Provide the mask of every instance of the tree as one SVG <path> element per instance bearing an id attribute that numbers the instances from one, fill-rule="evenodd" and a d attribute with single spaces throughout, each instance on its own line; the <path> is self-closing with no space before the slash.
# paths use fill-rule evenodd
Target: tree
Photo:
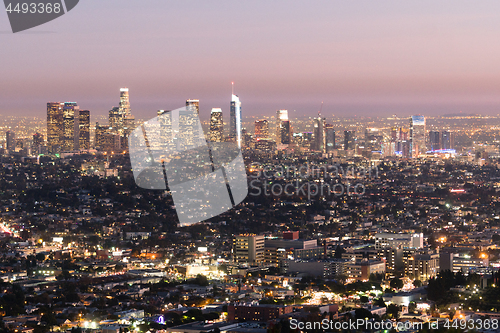
<path id="1" fill-rule="evenodd" d="M 398 305 L 394 304 L 390 304 L 387 308 L 386 312 L 391 318 L 398 319 L 399 317 L 399 312 L 400 310 Z"/>
<path id="2" fill-rule="evenodd" d="M 417 288 L 421 287 L 422 286 L 422 282 L 420 280 L 416 279 L 413 281 L 413 285 Z"/>
<path id="3" fill-rule="evenodd" d="M 390 287 L 394 289 L 401 289 L 404 285 L 403 281 L 402 280 L 398 278 L 395 278 L 390 281 Z"/>

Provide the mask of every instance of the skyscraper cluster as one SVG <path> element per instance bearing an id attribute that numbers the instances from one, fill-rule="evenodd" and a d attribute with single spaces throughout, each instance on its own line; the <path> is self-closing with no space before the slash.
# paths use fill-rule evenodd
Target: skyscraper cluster
<path id="1" fill-rule="evenodd" d="M 47 105 L 47 146 L 50 153 L 58 153 L 64 151 L 71 151 L 81 149 L 90 149 L 90 112 L 87 110 L 81 110 L 76 102 L 49 102 Z"/>

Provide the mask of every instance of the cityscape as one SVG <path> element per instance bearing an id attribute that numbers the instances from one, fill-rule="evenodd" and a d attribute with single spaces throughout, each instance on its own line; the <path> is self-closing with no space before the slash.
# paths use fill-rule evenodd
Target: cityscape
<path id="1" fill-rule="evenodd" d="M 498 137 L 499 117 L 459 113 L 441 116 L 330 118 L 321 115 L 321 104 L 315 117 L 292 119 L 287 110 L 277 110 L 275 117 L 244 117 L 244 105 L 233 91 L 226 108 L 211 108 L 209 121 L 202 122 L 207 142 L 234 142 L 242 149 L 250 191 L 245 200 L 226 212 L 199 223 L 180 227 L 170 190 L 146 190 L 135 185 L 128 153 L 128 135 L 144 121 L 133 116 L 128 87 L 116 91 L 118 107 L 110 107 L 108 120 L 98 116 L 94 126 L 92 111 L 81 109 L 77 102 L 47 102 L 45 120 L 11 116 L 5 119 L 1 143 L 2 259 L 1 270 L 4 289 L 0 306 L 4 332 L 86 331 L 91 332 L 275 332 L 398 331 L 402 332 L 447 331 L 456 328 L 482 332 L 498 331 L 500 284 L 500 238 L 499 195 L 500 181 Z M 199 115 L 204 109 L 202 100 L 186 99 L 186 106 Z M 224 123 L 224 110 L 229 110 L 229 123 Z M 157 110 L 158 116 L 169 111 Z"/>
<path id="2" fill-rule="evenodd" d="M 55 0 L 31 1 L 4 0 L 6 11 L 0 13 L 0 191 L 0 333 L 500 333 L 500 45 L 500 2 L 492 0 L 395 1 L 203 0 L 164 1 L 110 0 L 103 1 Z"/>

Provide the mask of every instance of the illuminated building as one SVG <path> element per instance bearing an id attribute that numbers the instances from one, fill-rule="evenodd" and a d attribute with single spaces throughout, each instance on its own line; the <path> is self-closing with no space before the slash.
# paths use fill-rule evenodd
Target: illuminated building
<path id="1" fill-rule="evenodd" d="M 277 110 L 276 135 L 276 140 L 278 145 L 283 144 L 283 145 L 287 145 L 291 143 L 290 130 L 290 124 L 288 116 L 288 111 L 286 110 Z"/>
<path id="2" fill-rule="evenodd" d="M 15 151 L 16 145 L 16 137 L 15 132 L 11 131 L 7 131 L 6 134 L 6 149 L 10 151 L 8 152 L 12 152 Z"/>
<path id="3" fill-rule="evenodd" d="M 232 140 L 237 142 L 239 148 L 241 148 L 242 133 L 241 132 L 242 128 L 241 121 L 242 121 L 241 116 L 241 104 L 240 100 L 238 96 L 232 93 L 232 97 L 230 105 L 230 123 L 229 138 Z"/>
<path id="4" fill-rule="evenodd" d="M 101 151 L 110 152 L 115 151 L 119 151 L 121 148 L 120 139 L 120 135 L 114 132 L 112 128 L 108 125 L 99 125 L 99 123 L 96 123 L 95 134 L 95 148 Z"/>
<path id="5" fill-rule="evenodd" d="M 326 153 L 330 153 L 334 151 L 336 146 L 335 143 L 335 131 L 332 124 L 326 124 L 325 127 L 325 139 Z"/>
<path id="6" fill-rule="evenodd" d="M 415 254 L 411 257 L 409 257 L 405 269 L 405 274 L 413 279 L 417 279 L 423 282 L 427 281 L 432 278 L 435 277 L 440 270 L 439 265 L 439 253 L 428 253 L 426 254 Z"/>
<path id="7" fill-rule="evenodd" d="M 48 149 L 51 153 L 55 153 L 60 151 L 60 147 L 62 143 L 63 131 L 63 109 L 64 103 L 56 102 L 48 102 L 47 105 L 47 143 Z"/>
<path id="8" fill-rule="evenodd" d="M 441 149 L 450 150 L 454 149 L 454 133 L 449 131 L 443 131 L 441 137 L 441 141 L 442 145 Z"/>
<path id="9" fill-rule="evenodd" d="M 109 123 L 112 130 L 113 131 L 120 135 L 127 135 L 133 130 L 135 121 L 134 117 L 131 113 L 129 95 L 129 88 L 120 88 L 120 101 L 118 107 L 113 107 L 109 112 Z"/>
<path id="10" fill-rule="evenodd" d="M 255 120 L 255 139 L 259 140 L 262 139 L 269 139 L 269 124 L 267 120 L 263 119 L 259 120 Z"/>
<path id="11" fill-rule="evenodd" d="M 234 241 L 234 246 L 233 250 L 234 260 L 237 263 L 258 264 L 263 263 L 264 259 L 265 244 L 265 240 L 263 235 L 246 234 L 244 235 L 235 236 Z"/>
<path id="12" fill-rule="evenodd" d="M 75 149 L 75 139 L 77 131 L 78 125 L 78 120 L 75 121 L 75 113 L 78 114 L 79 108 L 76 102 L 65 102 L 63 108 L 63 125 L 61 147 L 62 151 L 71 151 Z"/>
<path id="13" fill-rule="evenodd" d="M 325 133 L 325 118 L 323 118 L 319 115 L 318 117 L 313 119 L 313 145 L 312 149 L 316 151 L 323 152 L 321 153 L 325 152 L 325 140 L 326 142 Z"/>
<path id="14" fill-rule="evenodd" d="M 420 115 L 410 116 L 410 141 L 411 157 L 415 158 L 421 155 L 426 153 L 426 147 L 425 140 L 426 130 L 425 117 Z"/>
<path id="15" fill-rule="evenodd" d="M 78 137 L 78 148 L 81 149 L 86 149 L 84 150 L 90 149 L 90 111 L 88 110 L 80 110 L 79 113 L 79 119 L 78 126 L 79 130 Z"/>
<path id="16" fill-rule="evenodd" d="M 190 99 L 186 100 L 186 107 L 189 108 L 193 108 L 196 112 L 197 115 L 199 115 L 199 100 L 197 99 Z"/>
<path id="17" fill-rule="evenodd" d="M 355 131 L 347 130 L 345 130 L 344 133 L 344 150 L 351 150 L 355 149 Z"/>
<path id="18" fill-rule="evenodd" d="M 33 142 L 32 149 L 35 154 L 41 153 L 40 152 L 40 147 L 42 147 L 44 142 L 44 138 L 42 134 L 38 133 L 35 133 L 33 136 Z"/>
<path id="19" fill-rule="evenodd" d="M 429 134 L 429 138 L 430 150 L 433 151 L 441 149 L 440 138 L 440 132 L 436 131 L 430 131 Z"/>
<path id="20" fill-rule="evenodd" d="M 210 141 L 213 142 L 222 142 L 223 136 L 223 117 L 222 110 L 219 108 L 212 108 L 211 112 L 210 125 Z"/>

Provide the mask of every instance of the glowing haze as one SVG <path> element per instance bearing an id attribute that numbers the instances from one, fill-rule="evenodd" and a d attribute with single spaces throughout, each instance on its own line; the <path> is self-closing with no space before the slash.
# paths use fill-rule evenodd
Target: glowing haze
<path id="1" fill-rule="evenodd" d="M 420 113 L 430 115 L 459 111 L 498 114 L 500 104 L 500 3 L 496 1 L 356 1 L 245 1 L 85 0 L 69 13 L 56 20 L 23 33 L 11 34 L 5 11 L 0 14 L 0 112 L 44 116 L 46 101 L 75 101 L 95 114 L 103 114 L 118 104 L 120 87 L 130 87 L 132 111 L 138 117 L 154 116 L 157 109 L 174 109 L 182 106 L 188 98 L 199 98 L 202 118 L 208 118 L 212 107 L 219 107 L 228 115 L 231 95 L 231 81 L 235 82 L 235 93 L 241 97 L 243 115 L 274 115 L 277 109 L 289 109 L 292 115 L 314 115 L 324 100 L 323 115 L 380 115 Z"/>

